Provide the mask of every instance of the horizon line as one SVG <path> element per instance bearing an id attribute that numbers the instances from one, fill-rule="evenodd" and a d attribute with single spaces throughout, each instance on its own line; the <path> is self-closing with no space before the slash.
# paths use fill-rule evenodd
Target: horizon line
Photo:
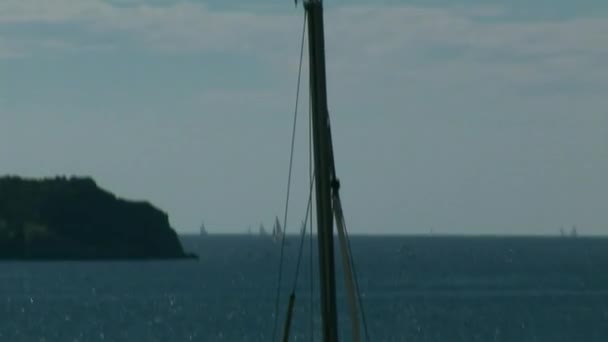
<path id="1" fill-rule="evenodd" d="M 430 237 L 428 238 L 437 237 L 496 237 L 500 238 L 505 237 L 544 237 L 567 238 L 573 239 L 578 238 L 608 238 L 608 233 L 604 234 L 579 234 L 575 236 L 569 235 L 535 233 L 524 234 L 518 233 L 515 234 L 503 233 L 424 233 L 359 233 L 348 233 L 348 236 L 379 237 Z M 260 233 L 234 232 L 208 232 L 206 236 L 242 236 L 261 237 Z M 200 236 L 200 234 L 196 232 L 175 232 L 180 236 Z M 289 237 L 297 237 L 301 235 L 300 233 L 285 233 Z M 317 235 L 315 232 L 313 235 Z"/>

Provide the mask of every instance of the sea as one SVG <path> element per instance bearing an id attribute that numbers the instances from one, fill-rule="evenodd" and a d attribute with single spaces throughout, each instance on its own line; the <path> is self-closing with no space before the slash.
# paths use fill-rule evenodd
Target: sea
<path id="1" fill-rule="evenodd" d="M 254 235 L 182 236 L 184 248 L 199 255 L 199 260 L 120 262 L 0 262 L 0 341 L 64 342 L 105 341 L 277 341 L 282 334 L 289 293 L 295 288 L 295 306 L 289 341 L 320 341 L 319 294 L 318 264 L 314 237 L 287 236 L 281 259 L 281 245 L 266 237 Z M 608 342 L 608 239 L 580 237 L 462 237 L 436 236 L 351 236 L 351 244 L 365 321 L 368 341 L 449 342 L 455 341 L 556 342 Z M 336 254 L 340 340 L 351 341 L 340 258 Z"/>

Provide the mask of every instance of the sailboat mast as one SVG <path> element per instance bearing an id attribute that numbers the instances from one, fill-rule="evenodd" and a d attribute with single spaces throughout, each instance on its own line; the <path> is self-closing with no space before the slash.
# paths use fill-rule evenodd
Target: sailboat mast
<path id="1" fill-rule="evenodd" d="M 322 328 L 323 342 L 334 342 L 338 340 L 336 294 L 333 231 L 333 218 L 331 188 L 333 180 L 333 154 L 329 129 L 329 122 L 327 102 L 324 42 L 323 13 L 322 0 L 305 0 L 304 5 L 307 14 L 309 51 L 310 87 L 312 117 L 314 162 L 318 235 L 320 274 Z"/>

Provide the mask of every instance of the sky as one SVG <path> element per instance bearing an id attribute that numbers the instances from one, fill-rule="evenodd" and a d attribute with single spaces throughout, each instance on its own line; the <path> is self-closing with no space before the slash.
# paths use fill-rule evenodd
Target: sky
<path id="1" fill-rule="evenodd" d="M 448 234 L 555 234 L 576 224 L 581 234 L 607 234 L 608 226 L 608 1 L 525 0 L 401 1 L 326 1 L 325 23 L 329 104 L 337 169 L 347 224 L 351 233 L 414 234 L 433 232 Z M 303 13 L 291 0 L 230 1 L 210 0 L 1 0 L 0 5 L 0 173 L 32 177 L 83 175 L 92 176 L 99 185 L 125 198 L 149 201 L 168 213 L 172 226 L 180 232 L 196 231 L 203 220 L 210 233 L 236 233 L 270 224 L 284 212 Z M 293 179 L 287 230 L 295 231 L 304 215 L 308 196 L 308 103 L 300 102 Z M 308 99 L 305 76 L 301 97 Z"/>

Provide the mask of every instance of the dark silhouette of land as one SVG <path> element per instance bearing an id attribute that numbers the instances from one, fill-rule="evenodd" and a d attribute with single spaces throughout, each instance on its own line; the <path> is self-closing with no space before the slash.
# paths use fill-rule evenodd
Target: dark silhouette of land
<path id="1" fill-rule="evenodd" d="M 167 215 L 147 202 L 140 202 L 124 200 L 97 186 L 93 179 L 86 177 L 60 177 L 44 179 L 28 179 L 12 176 L 0 177 L 0 259 L 51 260 L 95 260 L 118 259 L 169 259 L 195 257 L 184 252 L 176 233 L 170 226 Z"/>

